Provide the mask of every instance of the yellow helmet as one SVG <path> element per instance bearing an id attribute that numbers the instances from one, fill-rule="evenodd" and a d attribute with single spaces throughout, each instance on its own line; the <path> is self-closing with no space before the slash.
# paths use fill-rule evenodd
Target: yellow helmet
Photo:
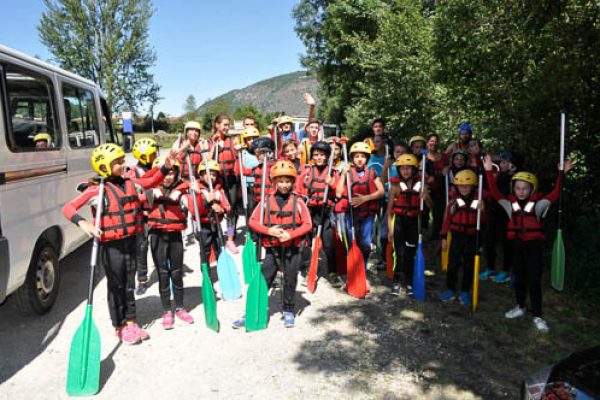
<path id="1" fill-rule="evenodd" d="M 412 166 L 416 168 L 418 168 L 418 161 L 415 155 L 411 154 L 404 154 L 400 156 L 400 158 L 396 161 L 395 165 L 398 167 L 403 166 Z"/>
<path id="2" fill-rule="evenodd" d="M 454 178 L 453 183 L 453 184 L 458 185 L 477 185 L 478 183 L 478 178 L 474 171 L 473 171 L 469 169 L 466 169 L 459 171 Z"/>
<path id="3" fill-rule="evenodd" d="M 164 164 L 166 156 L 160 156 L 162 157 L 158 157 L 153 161 L 152 166 L 154 168 Z M 175 167 L 181 169 L 181 164 L 178 160 L 174 160 L 176 161 L 172 164 L 172 168 Z"/>
<path id="4" fill-rule="evenodd" d="M 195 129 L 201 132 L 201 124 L 195 121 L 189 121 L 185 124 L 184 129 L 184 134 L 186 134 L 188 129 Z"/>
<path id="5" fill-rule="evenodd" d="M 364 153 L 370 155 L 371 155 L 371 150 L 370 145 L 364 142 L 357 142 L 352 145 L 349 154 L 352 156 L 353 153 Z"/>
<path id="6" fill-rule="evenodd" d="M 221 169 L 217 161 L 213 160 L 208 160 L 208 170 L 210 171 L 214 171 L 219 172 L 222 170 Z M 204 162 L 201 162 L 198 168 L 198 173 L 201 173 L 206 172 L 207 166 L 206 161 L 202 161 Z"/>
<path id="7" fill-rule="evenodd" d="M 289 161 L 278 161 L 271 167 L 270 174 L 272 179 L 283 176 L 287 176 L 296 179 L 297 177 L 297 172 L 294 164 Z"/>
<path id="8" fill-rule="evenodd" d="M 150 161 L 150 156 L 157 152 L 157 145 L 156 141 L 150 138 L 141 138 L 136 141 L 133 146 L 132 151 L 133 156 L 141 163 L 146 166 Z"/>
<path id="9" fill-rule="evenodd" d="M 512 182 L 519 181 L 524 181 L 529 183 L 532 185 L 533 189 L 532 193 L 536 191 L 538 187 L 538 178 L 532 173 L 524 171 L 522 171 L 514 174 L 512 178 Z"/>
<path id="10" fill-rule="evenodd" d="M 416 136 L 411 137 L 409 141 L 409 146 L 412 146 L 412 144 L 419 141 L 424 141 L 422 142 L 426 143 L 426 139 L 423 137 L 419 135 L 414 135 Z"/>
<path id="11" fill-rule="evenodd" d="M 113 143 L 106 143 L 98 146 L 92 151 L 91 158 L 91 165 L 95 172 L 99 174 L 102 177 L 107 177 L 111 176 L 112 172 L 111 167 L 111 163 L 116 160 L 125 156 L 123 149 L 119 146 Z M 105 171 L 101 171 L 101 166 L 105 166 Z"/>
<path id="12" fill-rule="evenodd" d="M 280 126 L 284 124 L 288 123 L 293 125 L 293 119 L 289 116 L 282 116 L 278 124 Z"/>
<path id="13" fill-rule="evenodd" d="M 248 138 L 255 138 L 260 136 L 260 132 L 254 127 L 249 127 L 242 131 L 241 135 L 241 139 L 244 144 Z"/>
<path id="14" fill-rule="evenodd" d="M 45 140 L 46 140 L 49 145 L 52 141 L 52 139 L 51 135 L 45 132 L 41 132 L 43 133 L 39 133 L 34 136 L 33 141 L 34 143 L 38 141 Z"/>

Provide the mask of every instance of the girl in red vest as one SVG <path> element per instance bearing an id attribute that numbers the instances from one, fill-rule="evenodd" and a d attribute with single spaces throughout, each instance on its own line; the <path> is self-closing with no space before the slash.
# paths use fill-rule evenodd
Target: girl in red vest
<path id="1" fill-rule="evenodd" d="M 542 246 L 545 236 L 543 231 L 544 225 L 542 221 L 546 214 L 551 204 L 558 200 L 560 188 L 560 174 L 552 192 L 546 195 L 538 191 L 538 179 L 533 173 L 523 171 L 515 173 L 512 178 L 512 194 L 504 195 L 498 190 L 493 174 L 493 163 L 490 155 L 486 155 L 483 163 L 491 195 L 499 204 L 508 215 L 507 238 L 512 241 L 512 256 L 517 306 L 504 314 L 509 319 L 525 316 L 525 302 L 528 291 L 530 298 L 534 325 L 540 332 L 549 332 L 547 322 L 542 317 L 542 293 L 541 289 L 542 263 Z M 566 160 L 564 164 L 565 174 L 575 166 L 570 160 Z"/>
<path id="2" fill-rule="evenodd" d="M 66 203 L 62 209 L 63 215 L 91 237 L 97 237 L 100 241 L 100 249 L 107 280 L 109 309 L 112 323 L 120 340 L 127 344 L 136 344 L 150 336 L 135 323 L 136 313 L 134 292 L 136 265 L 135 259 L 136 253 L 135 237 L 142 230 L 142 208 L 136 186 L 146 189 L 159 184 L 168 173 L 175 160 L 175 151 L 171 152 L 160 169 L 148 178 L 142 178 L 135 183 L 130 178 L 124 178 L 125 167 L 124 160 L 125 154 L 121 147 L 115 144 L 110 143 L 100 145 L 92 151 L 91 162 L 94 171 L 106 179 L 105 186 L 105 204 L 99 230 L 76 212 L 86 204 L 91 205 L 94 216 L 99 187 L 95 180 L 86 185 L 83 192 L 74 199 Z"/>
<path id="3" fill-rule="evenodd" d="M 236 139 L 228 134 L 230 126 L 230 118 L 225 115 L 216 115 L 213 125 L 214 133 L 212 137 L 211 148 L 212 159 L 216 160 L 220 167 L 224 191 L 231 207 L 227 214 L 227 236 L 226 249 L 234 254 L 240 253 L 234 241 L 235 231 L 237 221 L 237 214 L 238 192 L 240 186 L 240 182 L 236 173 L 236 168 L 239 168 L 237 158 Z"/>
<path id="4" fill-rule="evenodd" d="M 249 221 L 249 227 L 258 234 L 262 236 L 262 245 L 266 250 L 266 255 L 262 263 L 262 272 L 269 287 L 271 286 L 279 268 L 284 271 L 283 296 L 283 308 L 284 326 L 288 328 L 295 325 L 295 305 L 294 301 L 299 267 L 301 262 L 300 246 L 304 238 L 312 229 L 312 221 L 308 210 L 301 197 L 292 191 L 297 175 L 294 165 L 288 161 L 277 161 L 271 169 L 271 179 L 276 188 L 276 193 L 265 195 L 264 201 L 254 211 Z M 241 319 L 234 322 L 233 328 L 243 328 L 245 320 Z M 264 209 L 264 222 L 260 222 L 260 209 Z"/>
<path id="5" fill-rule="evenodd" d="M 374 224 L 374 218 L 379 206 L 379 200 L 385 196 L 385 191 L 382 183 L 375 170 L 367 166 L 371 152 L 369 145 L 364 142 L 357 142 L 352 145 L 349 153 L 350 155 L 351 165 L 344 166 L 336 188 L 336 196 L 340 199 L 348 201 L 348 189 L 346 186 L 346 174 L 350 174 L 350 180 L 352 195 L 352 204 L 347 205 L 352 208 L 352 216 L 349 211 L 346 214 L 346 226 L 348 229 L 352 223 L 357 236 L 357 241 L 362 253 L 366 268 L 371 249 L 371 243 Z M 352 241 L 351 231 L 347 230 L 348 242 Z"/>
<path id="6" fill-rule="evenodd" d="M 316 234 L 318 225 L 322 223 L 323 225 L 321 234 L 323 243 L 319 266 L 321 271 L 321 275 L 337 274 L 337 270 L 335 262 L 333 243 L 333 234 L 330 214 L 335 196 L 335 189 L 337 182 L 337 172 L 334 168 L 330 171 L 327 163 L 332 150 L 331 145 L 323 141 L 317 141 L 311 147 L 311 154 L 312 164 L 306 164 L 304 170 L 296 182 L 296 192 L 304 197 L 313 222 L 313 235 Z M 305 262 L 304 268 L 308 268 L 310 261 L 310 256 L 306 257 L 310 249 L 308 248 L 304 258 Z M 326 185 L 330 187 L 327 199 L 323 199 Z M 323 268 L 327 268 L 327 273 L 323 274 Z"/>
<path id="7" fill-rule="evenodd" d="M 268 137 L 263 136 L 254 140 L 250 149 L 256 156 L 258 160 L 258 165 L 253 168 L 247 168 L 243 163 L 243 174 L 246 176 L 252 176 L 254 179 L 253 194 L 252 193 L 253 204 L 257 205 L 260 201 L 263 176 L 263 165 L 264 157 L 268 157 L 267 164 L 267 170 L 265 176 L 265 193 L 271 193 L 273 189 L 270 178 L 270 169 L 275 162 L 272 158 L 275 150 L 274 142 Z"/>
<path id="8" fill-rule="evenodd" d="M 446 208 L 441 234 L 442 240 L 442 248 L 445 252 L 448 248 L 447 238 L 448 232 L 452 231 L 452 238 L 449 253 L 447 279 L 447 290 L 440 294 L 440 298 L 444 303 L 456 297 L 456 282 L 458 278 L 458 271 L 462 265 L 463 273 L 461 291 L 459 297 L 461 304 L 467 305 L 471 304 L 469 293 L 473 281 L 474 259 L 476 252 L 476 226 L 478 209 L 482 209 L 486 196 L 485 191 L 480 200 L 477 193 L 478 177 L 472 169 L 464 169 L 456 174 L 453 184 L 456 188 L 456 196 L 450 200 Z M 486 221 L 485 214 L 482 213 L 481 220 Z"/>
<path id="9" fill-rule="evenodd" d="M 230 210 L 230 205 L 219 181 L 220 166 L 215 160 L 208 160 L 208 166 L 209 174 L 206 173 L 206 163 L 202 162 L 199 167 L 198 172 L 200 178 L 199 183 L 199 194 L 197 194 L 197 201 L 199 206 L 200 220 L 202 227 L 201 232 L 204 245 L 204 259 L 209 260 L 212 246 L 215 255 L 218 257 L 221 250 L 218 238 L 218 228 L 217 223 L 220 225 L 224 217 Z M 213 192 L 209 191 L 212 184 Z M 189 199 L 190 205 L 192 200 L 193 199 Z M 209 178 L 211 183 L 209 185 Z"/>
<path id="10" fill-rule="evenodd" d="M 398 295 L 403 287 L 407 294 L 412 293 L 412 287 L 414 267 L 414 259 L 416 252 L 418 240 L 418 218 L 420 210 L 420 200 L 422 196 L 426 203 L 430 202 L 427 189 L 421 187 L 421 180 L 419 174 L 419 162 L 414 154 L 402 154 L 395 163 L 399 177 L 398 183 L 390 186 L 389 195 L 389 200 L 387 204 L 388 232 L 388 241 L 393 243 L 395 262 L 392 290 L 392 294 Z"/>
<path id="11" fill-rule="evenodd" d="M 298 152 L 298 146 L 297 142 L 291 140 L 283 143 L 282 148 L 282 157 L 283 159 L 291 162 L 295 166 L 296 170 L 300 170 L 300 169 L 304 164 L 299 157 Z"/>
<path id="12" fill-rule="evenodd" d="M 200 137 L 201 131 L 201 127 L 199 123 L 195 121 L 188 121 L 184 127 L 184 140 L 175 142 L 172 146 L 179 152 L 178 160 L 182 167 L 181 179 L 189 180 L 189 176 L 188 165 L 186 160 L 188 156 L 191 158 L 193 173 L 196 173 L 198 166 L 202 160 L 201 153 L 203 151 L 208 150 L 209 144 L 205 138 Z"/>
<path id="13" fill-rule="evenodd" d="M 149 202 L 153 205 L 148 217 L 148 224 L 151 253 L 158 272 L 159 290 L 160 297 L 163 308 L 162 321 L 163 328 L 167 330 L 174 328 L 174 315 L 187 324 L 193 324 L 193 319 L 183 307 L 183 250 L 182 231 L 186 229 L 187 223 L 187 212 L 189 205 L 185 195 L 189 188 L 189 182 L 180 179 L 181 169 L 179 162 L 176 162 L 165 177 L 161 185 L 151 191 Z M 175 305 L 175 314 L 173 314 L 170 297 L 172 288 Z"/>

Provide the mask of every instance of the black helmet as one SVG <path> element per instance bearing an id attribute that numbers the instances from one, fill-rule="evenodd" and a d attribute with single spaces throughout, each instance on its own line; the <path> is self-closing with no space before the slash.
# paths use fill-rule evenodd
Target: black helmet
<path id="1" fill-rule="evenodd" d="M 500 159 L 503 160 L 509 161 L 509 162 L 514 164 L 515 162 L 515 157 L 511 151 L 505 151 L 500 154 Z"/>
<path id="2" fill-rule="evenodd" d="M 265 136 L 261 136 L 253 140 L 250 146 L 250 151 L 255 154 L 256 149 L 259 149 L 264 152 L 274 152 L 275 148 L 275 146 L 274 141 L 270 138 Z"/>
<path id="3" fill-rule="evenodd" d="M 331 145 L 328 143 L 324 141 L 317 141 L 311 145 L 310 153 L 311 159 L 315 150 L 318 150 L 324 152 L 329 157 L 331 153 Z"/>

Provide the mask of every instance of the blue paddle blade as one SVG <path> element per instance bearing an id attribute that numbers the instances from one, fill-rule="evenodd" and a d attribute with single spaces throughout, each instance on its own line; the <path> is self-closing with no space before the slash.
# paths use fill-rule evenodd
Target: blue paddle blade
<path id="1" fill-rule="evenodd" d="M 224 300 L 227 301 L 239 299 L 242 295 L 240 279 L 238 270 L 234 260 L 230 254 L 222 246 L 217 262 L 217 272 L 222 295 Z"/>
<path id="2" fill-rule="evenodd" d="M 425 261 L 423 252 L 422 243 L 419 243 L 417 249 L 414 266 L 413 285 L 413 297 L 419 301 L 424 302 L 425 298 Z"/>

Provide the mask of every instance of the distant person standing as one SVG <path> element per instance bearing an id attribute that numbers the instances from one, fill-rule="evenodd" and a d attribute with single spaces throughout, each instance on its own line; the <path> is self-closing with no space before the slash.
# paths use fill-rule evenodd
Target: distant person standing
<path id="1" fill-rule="evenodd" d="M 123 126 L 122 130 L 123 140 L 123 148 L 125 152 L 130 152 L 133 142 L 133 130 L 132 119 L 133 113 L 129 111 L 126 111 L 122 113 Z"/>
<path id="2" fill-rule="evenodd" d="M 469 142 L 472 136 L 472 128 L 470 124 L 466 123 L 462 123 L 458 129 L 459 136 L 459 140 L 449 145 L 445 152 L 446 154 L 450 154 L 457 150 L 461 150 L 466 152 L 468 147 Z"/>

